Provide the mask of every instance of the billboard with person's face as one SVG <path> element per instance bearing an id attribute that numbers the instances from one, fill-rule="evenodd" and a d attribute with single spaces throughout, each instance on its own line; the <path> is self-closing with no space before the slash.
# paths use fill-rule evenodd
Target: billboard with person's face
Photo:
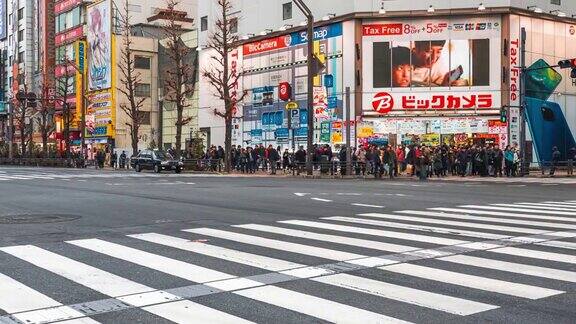
<path id="1" fill-rule="evenodd" d="M 86 14 L 87 20 L 88 63 L 88 69 L 89 77 L 88 81 L 89 90 L 93 91 L 111 88 L 112 78 L 112 58 L 111 29 L 111 5 L 110 0 L 105 0 L 89 7 Z"/>
<path id="2" fill-rule="evenodd" d="M 500 106 L 500 55 L 501 23 L 499 17 L 483 17 L 479 18 L 422 19 L 412 20 L 366 21 L 363 26 L 364 96 L 363 107 L 364 115 L 375 115 L 392 114 L 403 115 L 447 113 L 461 111 L 493 110 Z"/>

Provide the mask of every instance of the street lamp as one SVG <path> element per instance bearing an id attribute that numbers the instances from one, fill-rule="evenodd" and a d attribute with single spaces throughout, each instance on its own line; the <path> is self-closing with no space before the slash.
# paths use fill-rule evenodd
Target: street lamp
<path id="1" fill-rule="evenodd" d="M 308 90 L 307 99 L 308 106 L 307 113 L 308 117 L 307 142 L 307 154 L 306 167 L 308 175 L 313 175 L 313 167 L 312 163 L 313 153 L 314 118 L 313 107 L 312 109 L 313 101 L 313 84 L 314 80 L 313 69 L 313 59 L 314 57 L 313 52 L 314 18 L 311 11 L 302 0 L 292 0 L 294 2 L 307 19 L 307 33 L 308 37 L 307 48 L 307 84 Z"/>

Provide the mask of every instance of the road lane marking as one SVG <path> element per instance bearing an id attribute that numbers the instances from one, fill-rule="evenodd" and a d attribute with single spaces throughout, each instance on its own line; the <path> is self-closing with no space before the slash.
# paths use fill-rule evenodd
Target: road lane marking
<path id="1" fill-rule="evenodd" d="M 365 204 L 357 203 L 353 203 L 350 205 L 361 207 L 373 208 L 377 208 L 382 209 L 380 208 L 385 208 L 385 206 L 375 205 Z"/>

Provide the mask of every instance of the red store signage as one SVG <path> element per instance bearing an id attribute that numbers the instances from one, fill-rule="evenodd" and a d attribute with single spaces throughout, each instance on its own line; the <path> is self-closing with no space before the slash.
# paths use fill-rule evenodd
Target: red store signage
<path id="1" fill-rule="evenodd" d="M 292 94 L 292 90 L 291 85 L 287 82 L 283 82 L 279 84 L 278 92 L 279 90 L 279 99 L 283 101 L 289 101 L 291 98 Z"/>
<path id="2" fill-rule="evenodd" d="M 363 26 L 363 36 L 378 36 L 399 35 L 403 34 L 403 23 L 395 23 L 393 24 L 372 24 Z"/>
<path id="3" fill-rule="evenodd" d="M 57 2 L 54 6 L 54 13 L 57 15 L 61 13 L 69 10 L 79 5 L 84 1 L 82 0 L 64 0 Z"/>
<path id="4" fill-rule="evenodd" d="M 55 45 L 58 46 L 63 45 L 61 44 L 66 43 L 81 37 L 84 35 L 84 27 L 85 26 L 81 25 L 64 33 L 58 34 L 55 39 Z"/>
<path id="5" fill-rule="evenodd" d="M 265 52 L 283 48 L 290 46 L 291 42 L 291 35 L 286 35 L 260 41 L 243 45 L 243 55 L 251 55 Z"/>
<path id="6" fill-rule="evenodd" d="M 418 98 L 414 95 L 403 95 L 400 99 L 395 101 L 392 95 L 386 92 L 380 92 L 375 95 L 372 102 L 372 106 L 373 110 L 380 114 L 384 114 L 388 113 L 394 109 L 415 110 L 447 110 L 470 109 L 488 109 L 493 108 L 493 96 L 489 94 L 440 95 L 433 95 L 428 99 L 424 99 Z"/>

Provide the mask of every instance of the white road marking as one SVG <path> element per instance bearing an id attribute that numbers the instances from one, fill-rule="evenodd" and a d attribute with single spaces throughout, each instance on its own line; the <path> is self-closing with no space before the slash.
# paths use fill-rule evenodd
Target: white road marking
<path id="1" fill-rule="evenodd" d="M 309 195 L 309 193 L 293 193 L 297 196 L 302 197 L 306 195 Z"/>
<path id="2" fill-rule="evenodd" d="M 361 207 L 373 208 L 377 208 L 382 209 L 380 208 L 385 208 L 385 206 L 375 205 L 365 204 L 357 203 L 353 203 L 350 205 Z"/>
<path id="3" fill-rule="evenodd" d="M 498 308 L 497 306 L 482 303 L 425 291 L 423 290 L 400 286 L 388 283 L 345 274 L 334 275 L 315 278 L 314 281 L 354 290 L 386 298 L 420 306 L 445 312 L 458 315 L 466 316 Z"/>
<path id="4" fill-rule="evenodd" d="M 502 216 L 514 218 L 534 219 L 555 221 L 574 222 L 576 221 L 576 218 L 558 216 L 542 215 L 536 215 L 516 213 L 505 212 L 491 211 L 470 209 L 460 208 L 450 208 L 436 207 L 434 208 L 429 208 L 429 210 L 446 212 L 461 213 L 465 215 L 470 214 L 484 215 L 491 216 Z"/>
<path id="5" fill-rule="evenodd" d="M 519 219 L 512 219 L 501 217 L 479 216 L 466 215 L 429 211 L 414 211 L 409 210 L 405 211 L 396 211 L 397 213 L 408 214 L 412 214 L 428 216 L 448 218 L 464 220 L 471 220 L 476 221 L 498 223 L 533 226 L 546 227 L 564 229 L 576 229 L 576 224 L 568 224 L 553 222 L 538 221 Z M 561 221 L 555 217 L 550 218 L 524 217 L 517 217 L 520 218 L 526 218 L 544 220 L 550 220 Z M 528 229 L 518 227 L 518 232 L 523 232 L 530 233 Z M 576 219 L 573 219 L 572 222 L 576 222 Z M 512 229 L 517 227 L 509 227 Z M 567 221 L 563 219 L 562 221 Z M 515 230 L 508 230 L 511 231 Z"/>
<path id="6" fill-rule="evenodd" d="M 465 205 L 460 207 L 466 208 L 483 209 L 490 210 L 513 211 L 527 213 L 553 214 L 554 215 L 564 215 L 575 216 L 576 212 L 556 211 L 550 211 L 538 210 L 526 208 L 499 207 L 495 206 L 472 205 Z"/>
<path id="7" fill-rule="evenodd" d="M 365 214 L 361 214 L 358 216 L 371 217 L 385 219 L 392 219 L 401 220 L 444 225 L 484 229 L 508 232 L 513 232 L 533 234 L 537 234 L 546 232 L 546 230 L 541 230 L 508 226 L 489 224 L 484 224 L 468 222 L 439 219 L 423 217 L 394 215 L 373 213 L 369 213 Z M 397 211 L 398 213 L 409 214 L 433 216 L 458 219 L 468 219 L 464 216 L 456 215 L 430 212 L 422 211 Z M 490 218 L 484 221 L 491 221 Z M 472 220 L 475 218 L 468 218 Z"/>
<path id="8" fill-rule="evenodd" d="M 67 243 L 123 260 L 146 267 L 170 274 L 190 281 L 202 283 L 207 282 L 234 278 L 234 276 L 174 259 L 150 253 L 136 249 L 105 241 L 97 239 L 87 239 L 83 240 L 67 241 Z"/>
<path id="9" fill-rule="evenodd" d="M 361 224 L 382 226 L 395 228 L 422 231 L 430 233 L 434 233 L 456 235 L 482 238 L 492 240 L 498 240 L 513 237 L 510 235 L 506 235 L 465 230 L 442 227 L 421 225 L 378 220 L 377 223 L 372 223 L 375 221 L 366 219 L 354 218 L 347 218 L 346 222 Z M 321 219 L 331 220 L 331 217 Z M 337 218 L 333 220 L 340 220 Z"/>
<path id="10" fill-rule="evenodd" d="M 255 245 L 283 251 L 308 255 L 320 258 L 342 261 L 361 258 L 365 256 L 363 255 L 340 251 L 317 247 L 271 239 L 227 231 L 207 228 L 198 228 L 196 229 L 188 229 L 183 231 L 197 234 L 210 236 L 242 243 Z"/>
<path id="11" fill-rule="evenodd" d="M 514 273 L 551 279 L 572 282 L 576 282 L 576 272 L 555 269 L 523 264 L 497 260 L 486 258 L 477 257 L 465 255 L 453 255 L 451 256 L 437 258 L 439 260 L 466 265 Z"/>
<path id="12" fill-rule="evenodd" d="M 332 200 L 325 199 L 319 198 L 309 198 L 312 200 L 323 202 L 332 202 Z"/>
<path id="13" fill-rule="evenodd" d="M 209 256 L 255 267 L 271 271 L 279 271 L 287 269 L 302 267 L 302 265 L 288 261 L 276 259 L 235 250 L 207 244 L 199 242 L 194 242 L 185 239 L 154 233 L 128 235 L 130 237 L 170 247 Z"/>
<path id="14" fill-rule="evenodd" d="M 340 244 L 347 245 L 392 252 L 405 252 L 418 249 L 418 247 L 414 247 L 402 245 L 386 243 L 377 241 L 367 240 L 341 236 L 316 233 L 307 231 L 303 231 L 286 228 L 255 224 L 246 224 L 244 225 L 233 225 L 236 227 L 271 233 L 302 238 L 323 241 Z"/>
<path id="15" fill-rule="evenodd" d="M 576 256 L 574 255 L 556 253 L 540 251 L 521 248 L 511 247 L 505 247 L 491 250 L 488 251 L 498 253 L 523 257 L 543 260 L 559 262 L 572 264 L 576 264 Z"/>
<path id="16" fill-rule="evenodd" d="M 466 243 L 469 241 L 444 238 L 400 232 L 349 226 L 328 223 L 296 220 L 290 220 L 288 221 L 281 221 L 281 223 L 318 228 L 346 232 L 393 238 L 404 240 L 415 241 L 443 245 L 454 245 Z M 330 217 L 325 219 L 341 221 L 354 220 L 354 218 L 340 217 Z"/>
<path id="17" fill-rule="evenodd" d="M 99 323 L 94 320 L 88 318 L 82 313 L 72 308 L 65 306 L 49 297 L 7 276 L 0 273 L 0 308 L 24 323 L 38 323 L 42 321 L 48 322 L 75 319 L 75 323 L 94 324 Z M 12 314 L 14 313 L 24 313 L 22 314 Z"/>
<path id="18" fill-rule="evenodd" d="M 19 258 L 30 263 L 94 290 L 149 312 L 177 323 L 189 323 L 191 317 L 200 322 L 237 323 L 249 322 L 240 318 L 181 298 L 161 290 L 157 290 L 74 260 L 61 256 L 57 254 L 31 245 L 0 248 L 0 250 Z"/>
<path id="19" fill-rule="evenodd" d="M 305 314 L 327 321 L 337 323 L 408 323 L 391 317 L 390 317 L 320 298 L 272 286 L 267 286 L 236 292 L 240 295 L 267 303 L 276 304 L 283 304 L 283 307 L 298 312 Z"/>
<path id="20" fill-rule="evenodd" d="M 548 210 L 569 211 L 575 211 L 575 209 L 573 208 L 563 208 L 559 206 L 551 207 L 553 206 L 532 205 L 534 204 L 517 203 L 519 204 L 492 204 L 492 206 L 509 207 L 527 208 L 541 210 Z"/>
<path id="21" fill-rule="evenodd" d="M 544 206 L 558 208 L 558 207 L 563 208 L 564 208 L 567 210 L 576 210 L 576 206 L 572 205 L 566 205 L 558 203 L 517 203 L 514 205 L 531 206 Z"/>
<path id="22" fill-rule="evenodd" d="M 384 270 L 402 274 L 450 284 L 452 284 L 482 290 L 529 299 L 539 299 L 563 293 L 562 291 L 544 288 L 522 284 L 499 280 L 449 271 L 428 267 L 404 263 L 382 267 L 380 268 Z"/>

